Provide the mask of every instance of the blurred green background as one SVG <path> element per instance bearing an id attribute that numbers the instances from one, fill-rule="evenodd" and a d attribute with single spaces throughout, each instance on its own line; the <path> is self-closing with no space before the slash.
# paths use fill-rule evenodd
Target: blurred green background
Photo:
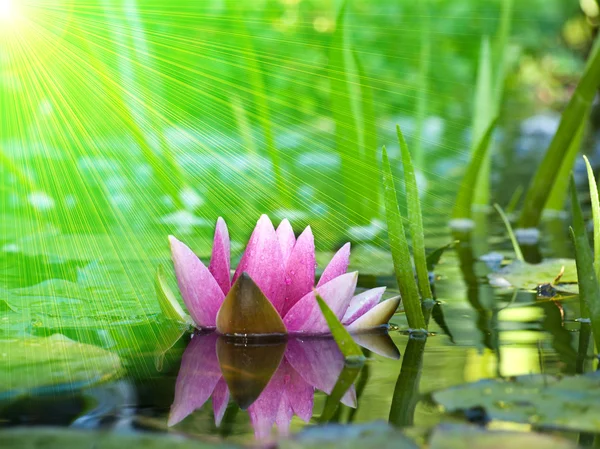
<path id="1" fill-rule="evenodd" d="M 2 0 L 0 11 L 0 199 L 2 280 L 9 309 L 21 317 L 3 319 L 5 333 L 31 332 L 35 328 L 82 326 L 82 315 L 94 325 L 140 319 L 157 311 L 152 280 L 157 264 L 169 262 L 167 234 L 175 234 L 205 258 L 210 250 L 213 224 L 219 215 L 227 219 L 237 255 L 260 214 L 268 213 L 275 223 L 287 216 L 298 230 L 311 223 L 320 250 L 331 250 L 348 240 L 384 245 L 378 168 L 381 146 L 385 144 L 397 162 L 394 124 L 402 125 L 420 173 L 428 238 L 447 241 L 446 222 L 470 150 L 477 68 L 482 40 L 489 38 L 494 54 L 499 34 L 507 33 L 505 81 L 492 173 L 493 197 L 506 204 L 518 184 L 526 184 L 556 126 L 556 111 L 561 111 L 582 71 L 599 16 L 595 0 L 457 1 L 319 1 L 299 0 L 231 1 Z"/>

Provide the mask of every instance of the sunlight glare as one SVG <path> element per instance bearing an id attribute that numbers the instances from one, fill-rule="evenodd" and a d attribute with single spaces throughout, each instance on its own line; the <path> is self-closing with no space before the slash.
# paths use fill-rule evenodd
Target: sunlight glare
<path id="1" fill-rule="evenodd" d="M 10 21 L 14 18 L 15 8 L 12 0 L 0 0 L 0 22 L 5 23 Z"/>

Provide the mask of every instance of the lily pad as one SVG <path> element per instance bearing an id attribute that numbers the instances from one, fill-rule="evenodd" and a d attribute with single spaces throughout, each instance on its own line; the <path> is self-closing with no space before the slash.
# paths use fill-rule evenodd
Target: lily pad
<path id="1" fill-rule="evenodd" d="M 120 449 L 126 447 L 141 447 L 148 449 L 168 448 L 173 449 L 210 449 L 214 448 L 225 449 L 242 448 L 242 446 L 226 443 L 221 441 L 209 442 L 200 441 L 196 439 L 187 439 L 177 436 L 159 435 L 155 433 L 136 433 L 120 434 L 103 431 L 89 431 L 69 429 L 47 428 L 16 428 L 0 431 L 0 447 L 8 447 L 32 449 L 42 448 L 47 449 L 81 449 L 85 448 L 104 449 Z"/>
<path id="2" fill-rule="evenodd" d="M 145 233 L 141 236 L 124 234 L 76 234 L 42 233 L 30 236 L 17 241 L 15 249 L 27 255 L 34 256 L 42 255 L 53 258 L 58 261 L 90 261 L 94 260 L 109 261 L 136 260 L 160 261 L 169 259 L 169 248 L 165 233 L 154 232 L 149 234 Z M 206 237 L 190 239 L 192 249 L 200 257 L 209 257 L 210 253 L 212 240 Z"/>
<path id="3" fill-rule="evenodd" d="M 436 428 L 429 442 L 429 449 L 462 449 L 466 447 L 473 449 L 486 449 L 517 448 L 540 449 L 574 449 L 578 446 L 572 442 L 556 436 L 527 432 L 503 431 L 491 431 L 478 427 L 455 424 L 443 424 Z"/>
<path id="4" fill-rule="evenodd" d="M 433 400 L 450 412 L 467 411 L 476 408 L 482 408 L 490 419 L 531 424 L 538 428 L 566 429 L 587 432 L 597 432 L 600 427 L 600 373 L 595 372 L 584 375 L 560 378 L 546 375 L 530 375 L 518 377 L 513 380 L 488 379 L 473 383 L 458 386 L 432 393 Z"/>
<path id="5" fill-rule="evenodd" d="M 18 313 L 11 320 L 19 320 L 23 329 L 32 328 L 40 328 L 58 330 L 65 328 L 73 329 L 100 328 L 145 322 L 150 321 L 150 314 L 158 312 L 158 304 L 153 294 L 154 304 L 142 300 L 135 295 L 127 295 L 115 288 L 113 294 L 106 294 L 81 284 L 62 280 L 50 280 L 31 287 L 7 291 L 5 298 L 8 305 Z"/>
<path id="6" fill-rule="evenodd" d="M 332 424 L 308 428 L 292 439 L 280 441 L 279 449 L 302 449 L 315 448 L 324 449 L 344 447 L 350 449 L 376 448 L 381 449 L 416 449 L 417 445 L 398 430 L 385 423 L 378 422 L 373 424 L 355 425 L 346 425 Z"/>
<path id="7" fill-rule="evenodd" d="M 535 290 L 540 284 L 552 284 L 564 266 L 564 272 L 560 279 L 560 283 L 554 286 L 556 291 L 577 294 L 577 271 L 574 259 L 548 259 L 539 264 L 530 264 L 523 262 L 516 261 L 497 272 L 488 275 L 491 284 L 495 286 L 509 288 L 515 288 L 525 290 Z"/>
<path id="8" fill-rule="evenodd" d="M 0 352 L 3 362 L 0 366 L 0 399 L 12 398 L 32 394 L 53 393 L 64 389 L 68 391 L 93 385 L 118 375 L 121 369 L 121 362 L 117 355 L 95 346 L 77 343 L 58 333 L 50 337 L 39 338 L 34 337 L 0 340 Z"/>

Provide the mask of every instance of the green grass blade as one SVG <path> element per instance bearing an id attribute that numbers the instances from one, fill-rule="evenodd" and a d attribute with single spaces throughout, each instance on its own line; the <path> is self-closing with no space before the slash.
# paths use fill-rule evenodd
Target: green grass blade
<path id="1" fill-rule="evenodd" d="M 375 109 L 373 99 L 373 93 L 370 80 L 366 73 L 363 65 L 358 53 L 353 51 L 354 60 L 358 76 L 361 93 L 361 101 L 363 145 L 364 173 L 368 176 L 369 180 L 364 186 L 365 191 L 363 196 L 366 202 L 365 212 L 370 217 L 377 217 L 379 214 L 379 202 L 380 192 L 378 179 L 379 175 L 377 156 L 377 133 Z"/>
<path id="2" fill-rule="evenodd" d="M 585 161 L 587 170 L 589 187 L 591 204 L 593 219 L 593 229 L 594 257 L 594 265 L 597 278 L 600 279 L 600 202 L 598 192 L 598 188 L 592 167 L 587 157 L 583 156 Z"/>
<path id="3" fill-rule="evenodd" d="M 173 292 L 170 288 L 166 279 L 162 266 L 158 266 L 155 282 L 157 297 L 161 311 L 162 311 L 166 318 L 180 323 L 191 324 L 191 319 L 184 311 L 177 300 Z"/>
<path id="4" fill-rule="evenodd" d="M 382 152 L 382 173 L 387 226 L 395 273 L 410 328 L 415 329 L 427 329 L 421 306 L 417 285 L 415 281 L 408 243 L 406 237 L 399 208 L 394 180 L 385 146 Z"/>
<path id="5" fill-rule="evenodd" d="M 494 70 L 496 74 L 494 82 L 494 92 L 496 111 L 498 114 L 503 95 L 507 66 L 507 50 L 509 39 L 511 34 L 514 0 L 502 0 L 500 22 L 497 34 L 495 38 L 493 47 L 494 59 Z"/>
<path id="6" fill-rule="evenodd" d="M 347 2 L 343 1 L 337 18 L 336 29 L 332 37 L 329 54 L 329 62 L 328 75 L 330 82 L 330 99 L 333 118 L 335 125 L 335 140 L 336 148 L 341 160 L 341 169 L 345 199 L 344 203 L 347 209 L 347 217 L 352 224 L 366 223 L 362 208 L 363 183 L 360 175 L 362 174 L 358 149 L 359 135 L 355 118 L 350 86 L 348 80 L 348 67 L 346 55 L 345 19 L 346 15 Z"/>
<path id="7" fill-rule="evenodd" d="M 523 228 L 536 227 L 539 223 L 543 209 L 546 203 L 554 182 L 558 179 L 560 168 L 566 156 L 567 151 L 579 128 L 600 86 L 600 45 L 598 40 L 595 45 L 583 75 L 562 115 L 559 127 L 547 150 L 544 158 L 536 173 L 526 196 L 524 205 L 518 225 Z"/>
<path id="8" fill-rule="evenodd" d="M 495 118 L 489 125 L 486 131 L 481 138 L 472 155 L 464 177 L 460 186 L 452 216 L 453 219 L 470 219 L 472 216 L 472 209 L 475 192 L 480 171 L 488 151 L 490 140 L 496 124 Z"/>
<path id="9" fill-rule="evenodd" d="M 328 325 L 330 331 L 340 350 L 344 356 L 347 364 L 359 364 L 363 363 L 365 358 L 359 345 L 354 341 L 352 337 L 318 293 L 316 299 Z"/>
<path id="10" fill-rule="evenodd" d="M 544 209 L 551 211 L 563 211 L 567 197 L 569 193 L 569 178 L 580 150 L 583 137 L 586 126 L 587 119 L 589 116 L 590 109 L 589 108 L 574 138 L 568 148 L 567 153 L 561 165 L 560 170 L 552 188 Z"/>
<path id="11" fill-rule="evenodd" d="M 502 220 L 505 226 L 511 241 L 516 258 L 518 261 L 523 262 L 525 261 L 524 257 L 518 242 L 513 231 L 512 227 L 508 218 L 502 209 L 498 204 L 494 204 L 494 208 L 496 209 Z"/>
<path id="12" fill-rule="evenodd" d="M 269 93 L 266 88 L 263 71 L 259 62 L 251 35 L 245 21 L 243 7 L 233 0 L 227 0 L 226 5 L 229 11 L 240 19 L 231 21 L 234 31 L 238 37 L 238 42 L 243 54 L 243 61 L 256 109 L 256 116 L 263 131 L 264 141 L 267 154 L 272 163 L 276 189 L 280 196 L 283 208 L 291 207 L 291 193 L 289 187 L 290 183 L 286 181 L 283 173 L 280 155 L 276 145 L 274 132 L 271 117 L 271 108 L 269 104 Z"/>
<path id="13" fill-rule="evenodd" d="M 417 85 L 417 94 L 415 117 L 415 130 L 411 140 L 411 145 L 414 150 L 414 164 L 417 170 L 424 170 L 426 167 L 425 151 L 423 147 L 423 133 L 428 109 L 429 95 L 428 97 L 429 85 L 428 78 L 430 73 L 432 40 L 431 33 L 431 19 L 429 9 L 429 0 L 422 0 L 418 2 L 418 13 L 420 17 L 420 30 L 419 35 L 420 45 L 420 49 Z"/>
<path id="14" fill-rule="evenodd" d="M 573 225 L 570 229 L 574 244 L 575 250 L 580 299 L 581 303 L 581 313 L 583 318 L 591 318 L 594 339 L 597 347 L 600 347 L 600 286 L 594 269 L 592 252 L 589 243 L 584 221 L 573 178 L 571 178 L 571 191 L 572 213 Z"/>
<path id="15" fill-rule="evenodd" d="M 414 169 L 409 149 L 399 126 L 396 127 L 399 144 L 401 149 L 408 209 L 408 213 L 409 227 L 412 239 L 413 255 L 417 276 L 419 291 L 422 300 L 433 298 L 428 273 L 424 237 L 424 232 L 418 188 Z"/>
<path id="16" fill-rule="evenodd" d="M 511 197 L 507 206 L 506 207 L 506 213 L 510 214 L 514 212 L 524 192 L 524 188 L 523 185 L 519 185 L 514 191 Z"/>
<path id="17" fill-rule="evenodd" d="M 486 130 L 496 114 L 497 108 L 495 103 L 492 71 L 492 58 L 489 39 L 485 36 L 481 44 L 479 64 L 477 76 L 472 129 L 472 152 L 476 151 L 478 145 Z M 477 179 L 477 187 L 476 187 L 473 200 L 474 204 L 485 206 L 489 205 L 490 195 L 490 182 L 491 160 L 490 150 L 488 150 L 482 162 Z"/>

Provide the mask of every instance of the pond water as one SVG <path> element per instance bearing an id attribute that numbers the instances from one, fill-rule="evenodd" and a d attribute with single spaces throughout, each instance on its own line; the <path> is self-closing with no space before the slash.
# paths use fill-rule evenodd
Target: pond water
<path id="1" fill-rule="evenodd" d="M 209 333 L 191 333 L 156 313 L 146 320 L 107 326 L 82 321 L 75 296 L 67 281 L 60 287 L 53 285 L 50 290 L 59 304 L 62 297 L 79 324 L 71 324 L 58 305 L 55 325 L 46 313 L 45 318 L 28 323 L 28 330 L 39 339 L 28 343 L 29 337 L 3 346 L 2 356 L 11 360 L 10 369 L 2 369 L 3 390 L 0 394 L 0 422 L 3 427 L 53 425 L 86 429 L 145 430 L 153 432 L 184 434 L 202 438 L 215 437 L 241 443 L 264 442 L 325 423 L 370 423 L 384 420 L 420 436 L 442 422 L 468 420 L 481 423 L 490 418 L 476 407 L 465 413 L 447 415 L 428 393 L 479 380 L 534 374 L 574 374 L 594 369 L 592 360 L 578 350 L 579 302 L 576 296 L 539 297 L 532 286 L 551 282 L 565 264 L 565 278 L 572 276 L 573 261 L 561 260 L 540 271 L 519 270 L 520 278 L 501 270 L 497 277 L 510 280 L 515 286 L 490 281 L 488 274 L 511 262 L 510 246 L 496 220 L 490 214 L 491 235 L 482 240 L 475 235 L 450 235 L 443 224 L 430 247 L 459 238 L 460 242 L 444 253 L 432 276 L 439 303 L 433 307 L 429 338 L 423 339 L 408 336 L 405 316 L 400 312 L 392 318 L 390 332 L 360 335 L 356 338 L 368 359 L 343 397 L 334 389 L 344 369 L 344 359 L 333 339 L 323 337 L 264 342 L 232 340 Z M 355 249 L 362 259 L 352 263 L 364 267 L 358 287 L 389 286 L 386 295 L 391 296 L 395 285 L 388 253 L 373 246 Z M 8 297 L 3 321 L 15 323 L 19 304 Z M 39 286 L 20 289 L 29 302 L 44 295 Z M 78 284 L 85 278 L 93 279 L 93 267 L 78 268 Z M 482 254 L 482 245 L 497 254 L 482 261 L 473 254 Z M 565 256 L 546 248 L 544 257 Z M 5 327 L 5 335 L 16 335 Z M 565 222 L 557 226 L 564 232 Z M 433 215 L 428 221 L 440 221 Z M 147 294 L 150 302 L 157 297 Z"/>

